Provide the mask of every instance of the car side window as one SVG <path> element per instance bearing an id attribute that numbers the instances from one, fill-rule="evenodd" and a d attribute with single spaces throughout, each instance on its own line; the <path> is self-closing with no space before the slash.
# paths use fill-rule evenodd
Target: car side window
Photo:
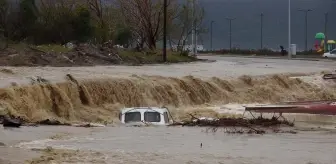
<path id="1" fill-rule="evenodd" d="M 336 50 L 333 50 L 329 53 L 332 54 L 336 54 Z"/>

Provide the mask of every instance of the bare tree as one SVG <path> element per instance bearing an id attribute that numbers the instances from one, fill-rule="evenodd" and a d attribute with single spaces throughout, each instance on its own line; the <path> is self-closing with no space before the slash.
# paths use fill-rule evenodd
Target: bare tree
<path id="1" fill-rule="evenodd" d="M 195 22 L 195 27 L 197 31 L 197 34 L 203 33 L 205 32 L 205 28 L 203 26 L 204 14 L 205 16 L 204 10 L 201 6 L 197 5 L 196 6 L 196 11 L 195 16 L 193 21 L 192 16 L 192 9 L 190 3 L 190 1 L 188 0 L 185 4 L 181 4 L 178 8 L 177 14 L 170 28 L 170 32 L 169 33 L 171 41 L 172 42 L 177 45 L 177 50 L 179 51 L 183 51 L 183 47 L 185 46 L 187 40 L 190 36 L 192 33 L 193 29 L 192 25 L 194 20 Z"/>
<path id="2" fill-rule="evenodd" d="M 157 1 L 149 0 L 131 0 L 133 1 L 125 0 L 118 0 L 120 8 L 121 8 L 122 14 L 126 22 L 136 36 L 138 43 L 138 45 L 142 48 L 143 45 L 146 44 L 148 48 L 152 50 L 156 49 L 156 43 L 161 37 L 163 33 L 162 29 L 163 21 L 163 1 L 155 0 Z M 168 4 L 168 8 L 171 9 L 174 0 L 170 0 Z M 169 13 L 168 21 L 172 19 Z"/>
<path id="3" fill-rule="evenodd" d="M 100 26 L 103 27 L 105 26 L 105 22 L 103 18 L 103 8 L 102 1 L 100 0 L 87 0 L 88 5 L 89 7 L 94 13 L 96 17 L 100 23 Z"/>

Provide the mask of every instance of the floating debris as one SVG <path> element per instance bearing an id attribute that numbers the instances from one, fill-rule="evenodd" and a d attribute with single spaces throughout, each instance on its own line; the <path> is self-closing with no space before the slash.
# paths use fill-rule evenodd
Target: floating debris
<path id="1" fill-rule="evenodd" d="M 41 125 L 45 125 L 60 126 L 71 126 L 71 124 L 65 123 L 63 123 L 57 120 L 47 119 L 45 120 L 43 120 L 36 123 L 36 124 Z"/>
<path id="2" fill-rule="evenodd" d="M 291 131 L 286 131 L 279 129 L 277 129 L 281 126 L 293 127 L 294 125 L 295 124 L 286 120 L 280 120 L 276 117 L 272 117 L 271 119 L 260 117 L 251 119 L 241 118 L 221 118 L 217 119 L 211 118 L 195 118 L 195 117 L 191 115 L 192 119 L 189 121 L 181 122 L 177 122 L 170 125 L 171 126 L 189 126 L 210 127 L 206 130 L 215 132 L 219 128 L 223 127 L 224 128 L 226 133 L 242 133 L 240 134 L 247 133 L 262 134 L 266 133 L 268 131 L 275 133 L 295 133 L 297 132 Z M 237 129 L 237 128 L 241 128 L 242 129 Z"/>
<path id="3" fill-rule="evenodd" d="M 2 116 L 1 119 L 1 124 L 3 124 L 3 128 L 4 127 L 19 128 L 22 124 L 22 120 L 19 118 L 13 118 L 6 116 Z"/>
<path id="4" fill-rule="evenodd" d="M 81 124 L 74 124 L 71 126 L 78 127 L 88 127 L 86 128 L 91 127 L 106 127 L 106 125 L 94 123 L 85 123 Z"/>

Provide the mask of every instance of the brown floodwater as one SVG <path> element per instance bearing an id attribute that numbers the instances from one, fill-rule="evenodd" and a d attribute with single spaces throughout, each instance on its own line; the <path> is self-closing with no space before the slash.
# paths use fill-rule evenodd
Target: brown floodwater
<path id="1" fill-rule="evenodd" d="M 122 66 L 57 68 L 51 67 L 32 68 L 22 67 L 9 67 L 15 74 L 7 74 L 1 73 L 0 84 L 1 88 L 7 86 L 12 82 L 22 85 L 28 84 L 30 76 L 41 76 L 53 82 L 60 82 L 64 81 L 65 72 L 70 74 L 79 79 L 97 79 L 81 84 L 91 93 L 83 95 L 89 100 L 93 99 L 96 105 L 88 106 L 88 102 L 82 101 L 78 87 L 69 83 L 48 87 L 37 85 L 19 89 L 7 88 L 2 90 L 5 109 L 11 109 L 15 112 L 25 115 L 32 120 L 54 116 L 76 118 L 82 120 L 97 120 L 108 119 L 102 116 L 113 116 L 114 112 L 122 106 L 154 105 L 161 106 L 163 102 L 169 105 L 189 106 L 207 104 L 220 100 L 219 104 L 234 103 L 244 103 L 289 101 L 299 99 L 311 99 L 334 98 L 336 93 L 332 87 L 318 75 L 301 78 L 303 82 L 288 77 L 272 76 L 264 79 L 249 81 L 249 76 L 231 83 L 230 79 L 245 75 L 265 75 L 277 73 L 302 73 L 319 72 L 327 69 L 331 70 L 335 66 L 334 62 L 268 59 L 218 58 L 218 62 L 212 63 L 201 63 L 162 65 L 135 67 Z M 286 163 L 301 164 L 336 164 L 336 129 L 334 124 L 327 123 L 328 129 L 318 128 L 323 125 L 314 125 L 314 129 L 308 128 L 312 125 L 301 128 L 298 134 L 237 135 L 229 135 L 219 130 L 215 133 L 206 133 L 206 128 L 158 127 L 125 127 L 85 128 L 44 126 L 38 127 L 24 127 L 17 129 L 4 129 L 0 126 L 0 164 L 19 164 L 42 154 L 31 149 L 51 147 L 64 150 L 81 150 L 75 153 L 66 155 L 67 158 L 55 158 L 56 163 L 79 163 L 148 164 L 221 164 L 282 164 Z M 335 117 L 300 117 L 294 116 L 296 120 L 308 120 L 318 122 L 335 122 Z M 214 110 L 236 113 L 240 111 L 220 106 Z M 110 79 L 100 80 L 100 78 L 126 78 L 124 79 Z M 317 86 L 312 86 L 307 84 L 317 84 Z M 53 111 L 55 105 L 58 110 Z M 57 104 L 53 103 L 56 98 Z M 155 77 L 141 76 L 148 75 Z"/>
<path id="2" fill-rule="evenodd" d="M 332 164 L 336 163 L 336 131 L 331 129 L 321 129 L 313 131 L 301 131 L 297 134 L 278 134 L 256 135 L 233 135 L 225 134 L 220 130 L 216 132 L 206 132 L 206 128 L 166 127 L 126 127 L 120 126 L 116 127 L 94 128 L 54 127 L 25 127 L 18 129 L 1 129 L 0 141 L 7 144 L 7 148 L 0 148 L 0 159 L 10 161 L 14 163 L 38 156 L 37 152 L 26 151 L 33 148 L 45 148 L 50 146 L 56 149 L 65 149 L 100 152 L 100 155 L 94 154 L 77 157 L 83 163 L 94 163 L 89 159 L 98 158 L 101 163 L 122 163 L 126 164 L 141 163 L 161 164 L 182 163 L 195 163 L 214 164 L 218 163 L 233 164 L 239 164 L 243 163 L 252 164 L 268 164 L 299 163 L 306 164 L 310 163 L 323 164 Z M 51 139 L 49 137 L 58 134 L 69 134 L 70 136 Z M 62 162 L 66 163 L 75 163 L 76 159 L 65 161 Z"/>

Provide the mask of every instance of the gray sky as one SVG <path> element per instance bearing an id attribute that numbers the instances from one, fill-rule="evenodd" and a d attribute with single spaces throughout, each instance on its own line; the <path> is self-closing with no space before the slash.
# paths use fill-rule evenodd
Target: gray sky
<path id="1" fill-rule="evenodd" d="M 264 47 L 278 48 L 280 44 L 287 48 L 288 37 L 288 0 L 198 0 L 201 5 L 205 8 L 206 13 L 205 24 L 209 27 L 211 19 L 215 21 L 213 32 L 213 48 L 229 48 L 229 26 L 228 21 L 225 20 L 226 17 L 233 17 L 237 19 L 232 22 L 232 39 L 233 44 L 243 48 L 260 48 L 260 12 L 264 13 Z M 308 48 L 313 48 L 315 32 L 324 32 L 324 13 L 329 11 L 328 38 L 336 40 L 336 25 L 335 21 L 336 11 L 336 2 L 332 2 L 332 0 L 292 0 L 292 42 L 298 44 L 298 49 L 304 49 L 304 38 L 305 20 L 304 13 L 297 10 L 300 9 L 310 9 L 314 10 L 308 13 Z M 210 34 L 207 34 L 201 37 L 205 47 L 209 48 L 210 44 Z"/>

